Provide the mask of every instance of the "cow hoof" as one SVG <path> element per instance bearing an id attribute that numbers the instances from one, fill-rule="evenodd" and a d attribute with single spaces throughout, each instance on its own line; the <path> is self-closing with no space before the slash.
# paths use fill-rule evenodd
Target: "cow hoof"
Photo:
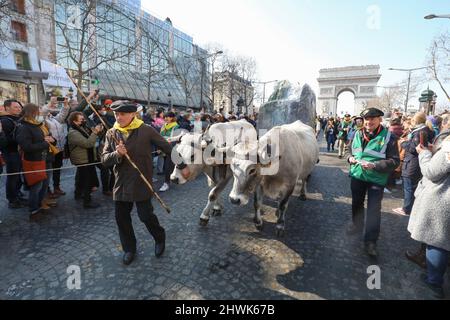
<path id="1" fill-rule="evenodd" d="M 279 239 L 280 238 L 284 237 L 285 232 L 284 229 L 279 228 L 278 227 L 276 231 L 276 235 Z"/>
<path id="2" fill-rule="evenodd" d="M 301 195 L 300 198 L 301 201 L 307 201 L 307 199 L 306 195 Z"/>
<path id="3" fill-rule="evenodd" d="M 204 219 L 200 219 L 200 226 L 205 227 L 208 225 L 209 221 L 210 220 Z"/>
<path id="4" fill-rule="evenodd" d="M 214 217 L 221 216 L 222 216 L 222 210 L 218 209 L 214 209 L 212 212 L 212 214 Z"/>
<path id="5" fill-rule="evenodd" d="M 256 223 L 255 226 L 257 230 L 261 232 L 261 230 L 262 232 L 264 228 L 264 224 L 262 221 L 260 224 Z"/>

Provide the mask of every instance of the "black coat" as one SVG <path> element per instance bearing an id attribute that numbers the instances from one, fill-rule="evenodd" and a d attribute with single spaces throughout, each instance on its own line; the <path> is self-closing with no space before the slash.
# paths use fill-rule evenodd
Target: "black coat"
<path id="1" fill-rule="evenodd" d="M 424 127 L 412 131 L 411 135 L 411 139 L 402 143 L 401 146 L 405 151 L 405 156 L 402 169 L 402 177 L 409 178 L 416 182 L 420 181 L 422 175 L 419 163 L 419 156 L 416 150 L 420 143 L 420 135 L 422 131 L 425 137 L 424 145 L 431 144 L 433 141 L 434 133 L 428 127 L 424 126 Z"/>
<path id="2" fill-rule="evenodd" d="M 132 166 L 125 158 L 121 158 L 116 151 L 116 144 L 113 138 L 113 135 L 120 139 L 120 134 L 116 129 L 112 129 L 107 132 L 105 146 L 101 157 L 104 167 L 113 167 L 115 176 L 114 197 L 114 201 L 133 202 L 140 202 L 148 200 L 153 196 L 148 187 L 143 181 L 136 170 Z M 166 155 L 171 155 L 172 149 L 171 145 L 155 130 L 151 127 L 143 124 L 141 127 L 131 132 L 125 143 L 130 158 L 134 160 L 136 164 L 150 183 L 152 182 L 153 172 L 153 162 L 152 145 L 155 145 L 163 151 Z"/>
<path id="3" fill-rule="evenodd" d="M 44 135 L 39 125 L 32 124 L 28 122 L 22 120 L 19 125 L 17 129 L 17 141 L 21 149 L 24 153 L 24 159 L 30 161 L 36 161 L 47 160 L 47 156 L 49 148 L 49 144 L 44 140 Z"/>
<path id="4" fill-rule="evenodd" d="M 0 150 L 6 147 L 8 142 L 8 141 L 4 132 L 2 130 L 0 133 Z"/>
<path id="5" fill-rule="evenodd" d="M 7 140 L 6 146 L 5 146 L 1 148 L 2 152 L 7 153 L 11 153 L 18 152 L 18 144 L 16 140 L 17 127 L 19 122 L 20 118 L 15 116 L 9 115 L 5 115 L 0 117 L 0 121 Z"/>

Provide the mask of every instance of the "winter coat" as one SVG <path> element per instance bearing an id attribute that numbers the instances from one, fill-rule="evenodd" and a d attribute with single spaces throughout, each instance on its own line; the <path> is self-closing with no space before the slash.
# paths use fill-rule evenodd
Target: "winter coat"
<path id="1" fill-rule="evenodd" d="M 142 179 L 137 171 L 124 157 L 120 157 L 116 150 L 116 144 L 113 138 L 114 136 L 120 140 L 125 140 L 117 129 L 112 129 L 107 132 L 105 146 L 101 158 L 105 167 L 113 167 L 115 176 L 114 195 L 114 201 L 131 202 L 140 202 L 148 200 L 153 196 L 148 187 Z M 125 142 L 128 154 L 138 167 L 149 182 L 152 183 L 153 173 L 153 164 L 152 145 L 156 145 L 159 148 L 166 154 L 170 155 L 172 150 L 170 144 L 153 128 L 144 124 L 136 130 L 131 131 Z"/>
<path id="2" fill-rule="evenodd" d="M 66 141 L 67 129 L 66 120 L 70 112 L 70 108 L 62 108 L 56 116 L 52 115 L 48 107 L 43 107 L 43 116 L 44 114 L 46 124 L 52 136 L 56 141 L 56 145 L 60 151 L 64 150 L 64 145 Z"/>
<path id="3" fill-rule="evenodd" d="M 77 165 L 82 165 L 91 163 L 95 163 L 97 159 L 96 153 L 96 149 L 97 135 L 89 129 L 85 127 L 77 128 L 78 127 L 73 127 L 69 129 L 68 138 L 68 142 L 70 153 L 70 159 L 72 164 Z"/>
<path id="4" fill-rule="evenodd" d="M 8 141 L 4 132 L 2 130 L 0 133 L 0 150 L 6 147 L 8 142 Z"/>
<path id="5" fill-rule="evenodd" d="M 448 153 L 441 149 L 433 156 L 431 152 L 425 151 L 419 155 L 420 166 L 423 174 L 423 178 L 418 187 L 415 194 L 416 200 L 413 207 L 408 229 L 413 239 L 426 244 L 450 251 L 450 162 L 448 159 Z"/>
<path id="6" fill-rule="evenodd" d="M 402 173 L 402 177 L 408 178 L 414 181 L 419 182 L 422 176 L 419 164 L 418 154 L 416 150 L 420 143 L 420 136 L 422 132 L 426 137 L 424 144 L 432 144 L 433 140 L 434 133 L 426 126 L 421 126 L 412 130 L 409 140 L 402 143 L 401 146 L 405 153 L 405 157 L 403 161 Z"/>
<path id="7" fill-rule="evenodd" d="M 7 145 L 5 146 L 1 149 L 3 153 L 17 153 L 18 151 L 18 144 L 16 140 L 17 128 L 20 118 L 21 117 L 18 117 L 6 114 L 4 114 L 0 116 L 0 121 L 2 125 L 2 129 L 5 134 L 7 141 Z"/>
<path id="8" fill-rule="evenodd" d="M 19 145 L 24 154 L 24 159 L 28 161 L 38 161 L 47 160 L 47 156 L 49 151 L 49 144 L 44 139 L 44 134 L 40 126 L 43 124 L 34 124 L 30 123 L 25 120 L 21 120 L 17 130 L 16 138 Z"/>

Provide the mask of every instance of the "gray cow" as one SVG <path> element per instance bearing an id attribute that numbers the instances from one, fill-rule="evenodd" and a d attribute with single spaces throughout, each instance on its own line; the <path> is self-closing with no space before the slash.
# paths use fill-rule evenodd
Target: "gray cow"
<path id="1" fill-rule="evenodd" d="M 184 170 L 177 166 L 171 176 L 171 181 L 181 185 L 194 180 L 202 173 L 208 177 L 208 183 L 211 188 L 208 198 L 208 202 L 201 215 L 200 220 L 200 226 L 206 226 L 209 222 L 211 215 L 220 215 L 224 209 L 221 194 L 233 176 L 230 167 L 230 159 L 226 157 L 230 149 L 244 139 L 251 140 L 257 140 L 256 130 L 251 124 L 244 120 L 234 122 L 220 123 L 210 126 L 204 134 L 195 133 L 184 135 L 173 151 L 175 157 L 179 157 L 183 164 Z"/>
<path id="2" fill-rule="evenodd" d="M 304 196 L 307 179 L 312 172 L 319 159 L 319 147 L 316 140 L 314 130 L 300 121 L 291 124 L 275 127 L 262 137 L 258 143 L 242 143 L 233 148 L 235 155 L 230 163 L 234 178 L 233 188 L 230 194 L 230 200 L 233 204 L 243 206 L 247 205 L 251 194 L 255 195 L 255 225 L 261 231 L 263 227 L 263 221 L 261 217 L 261 210 L 263 195 L 279 202 L 277 213 L 277 236 L 283 236 L 285 228 L 285 217 L 290 197 L 294 191 L 297 181 L 302 179 L 302 192 Z"/>

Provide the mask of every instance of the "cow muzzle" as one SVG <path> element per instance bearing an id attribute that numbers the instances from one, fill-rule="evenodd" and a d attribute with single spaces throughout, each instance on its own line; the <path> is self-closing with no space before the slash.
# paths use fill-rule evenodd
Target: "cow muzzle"
<path id="1" fill-rule="evenodd" d="M 230 202 L 234 205 L 240 206 L 241 204 L 241 200 L 239 199 L 237 199 L 230 197 Z"/>

